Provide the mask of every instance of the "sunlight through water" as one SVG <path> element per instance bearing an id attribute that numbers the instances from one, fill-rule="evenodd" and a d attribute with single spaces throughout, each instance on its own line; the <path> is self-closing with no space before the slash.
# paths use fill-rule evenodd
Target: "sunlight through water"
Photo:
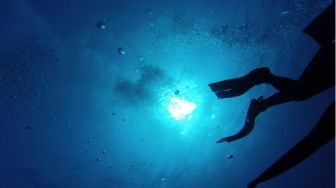
<path id="1" fill-rule="evenodd" d="M 176 120 L 188 120 L 192 118 L 192 113 L 195 109 L 196 108 L 196 104 L 185 100 L 174 97 L 172 98 L 170 98 L 170 102 L 167 107 L 168 110 L 171 116 Z"/>

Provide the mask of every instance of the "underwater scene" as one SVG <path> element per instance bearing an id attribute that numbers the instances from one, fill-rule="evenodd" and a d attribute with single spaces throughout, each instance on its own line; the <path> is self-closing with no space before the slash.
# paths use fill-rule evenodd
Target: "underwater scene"
<path id="1" fill-rule="evenodd" d="M 335 188 L 335 183 L 335 71 L 334 3 L 330 0 L 161 0 L 85 0 L 77 1 L 55 0 L 0 0 L 0 188 L 238 188 L 249 187 L 272 188 Z"/>

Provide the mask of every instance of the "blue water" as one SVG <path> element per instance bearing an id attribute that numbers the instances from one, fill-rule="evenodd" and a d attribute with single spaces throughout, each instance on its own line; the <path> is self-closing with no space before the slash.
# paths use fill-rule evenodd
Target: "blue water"
<path id="1" fill-rule="evenodd" d="M 235 133 L 242 127 L 250 100 L 262 96 L 271 96 L 276 90 L 269 85 L 258 85 L 240 97 L 218 100 L 206 85 L 212 82 L 241 76 L 258 67 L 267 66 L 276 74 L 298 79 L 319 46 L 302 32 L 303 28 L 329 4 L 330 0 L 289 0 L 277 1 L 255 0 L 192 0 L 178 1 L 132 0 L 118 1 L 114 0 L 88 1 L 1 0 L 0 8 L 0 187 L 9 188 L 139 188 L 224 188 L 239 188 L 244 187 L 305 136 L 314 126 L 335 95 L 333 88 L 302 102 L 292 102 L 274 107 L 259 115 L 253 133 L 242 139 L 231 143 L 215 144 L 218 139 Z M 335 141 L 332 140 L 306 160 L 291 170 L 267 182 L 260 184 L 260 188 L 334 187 L 334 171 Z M 194 105 L 195 109 L 179 120 L 173 117 L 168 108 L 173 97 Z M 118 52 L 118 48 L 123 48 L 123 53 Z M 105 26 L 96 27 L 99 22 Z"/>

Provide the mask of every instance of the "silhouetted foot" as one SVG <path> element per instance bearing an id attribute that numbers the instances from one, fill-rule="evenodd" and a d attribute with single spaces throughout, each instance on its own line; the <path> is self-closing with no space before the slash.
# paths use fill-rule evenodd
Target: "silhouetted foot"
<path id="1" fill-rule="evenodd" d="M 246 119 L 246 123 L 251 124 L 249 123 L 254 123 L 256 117 L 262 112 L 266 110 L 266 109 L 262 104 L 263 97 L 262 96 L 257 99 L 253 99 L 251 100 L 247 115 Z"/>
<path id="2" fill-rule="evenodd" d="M 210 89 L 216 94 L 218 98 L 226 98 L 235 97 L 243 94 L 247 91 L 254 86 L 262 83 L 266 83 L 270 82 L 271 77 L 273 76 L 270 71 L 267 67 L 263 67 L 254 70 L 242 77 L 225 80 L 222 81 L 209 84 Z"/>
<path id="3" fill-rule="evenodd" d="M 262 97 L 257 98 L 259 99 L 252 99 L 250 103 L 250 104 L 243 128 L 237 133 L 231 136 L 225 137 L 217 141 L 216 143 L 229 142 L 231 142 L 242 138 L 246 136 L 253 130 L 256 116 L 260 113 L 260 112 L 265 111 L 264 105 L 262 103 Z"/>
<path id="4" fill-rule="evenodd" d="M 270 70 L 266 67 L 261 67 L 263 68 L 259 68 L 252 71 L 246 75 L 247 78 L 251 84 L 256 85 L 264 83 L 269 83 L 272 76 L 273 76 Z"/>

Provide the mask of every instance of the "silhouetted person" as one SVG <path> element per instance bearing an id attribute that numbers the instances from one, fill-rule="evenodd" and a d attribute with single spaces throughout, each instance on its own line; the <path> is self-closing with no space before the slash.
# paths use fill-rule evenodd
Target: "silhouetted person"
<path id="1" fill-rule="evenodd" d="M 247 114 L 245 125 L 238 133 L 232 136 L 222 138 L 216 143 L 229 142 L 242 138 L 250 133 L 254 126 L 254 122 L 257 115 L 272 106 L 292 101 L 301 101 L 309 98 L 335 85 L 335 5 L 333 1 L 321 14 L 304 29 L 304 32 L 314 39 L 321 47 L 298 80 L 277 76 L 272 74 L 269 69 L 265 67 L 253 70 L 248 74 L 242 77 L 209 84 L 210 88 L 216 94 L 218 98 L 225 98 L 238 96 L 244 93 L 254 86 L 263 83 L 269 83 L 279 91 L 277 93 L 265 99 L 261 97 L 257 99 L 252 99 Z M 259 183 L 267 180 L 285 171 L 294 166 L 306 158 L 315 151 L 334 137 L 335 123 L 334 110 L 334 101 L 325 112 L 316 126 L 306 137 L 282 157 L 260 176 L 249 184 L 249 187 L 254 187 Z"/>

